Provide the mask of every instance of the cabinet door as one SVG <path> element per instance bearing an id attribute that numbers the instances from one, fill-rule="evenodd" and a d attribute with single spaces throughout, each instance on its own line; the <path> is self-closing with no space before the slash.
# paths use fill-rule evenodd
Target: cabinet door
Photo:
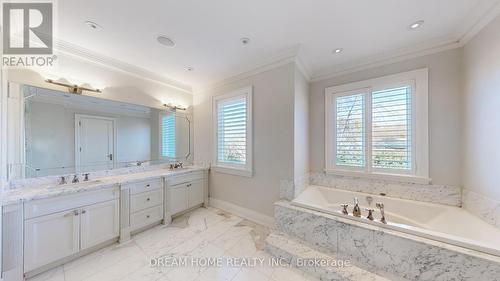
<path id="1" fill-rule="evenodd" d="M 84 207 L 83 206 L 81 213 L 81 249 L 84 250 L 119 236 L 119 200 L 112 200 L 105 202 Z"/>
<path id="2" fill-rule="evenodd" d="M 202 203 L 203 203 L 204 199 L 203 185 L 203 181 L 195 181 L 193 182 L 192 182 L 187 185 L 188 189 L 189 196 L 188 197 L 188 208 L 191 208 Z"/>
<path id="3" fill-rule="evenodd" d="M 178 184 L 180 185 L 171 186 L 169 187 L 170 197 L 169 204 L 170 202 L 170 211 L 172 215 L 183 211 L 187 209 L 188 208 L 187 203 L 188 200 L 187 195 L 187 184 Z"/>
<path id="4" fill-rule="evenodd" d="M 31 219 L 25 222 L 25 230 L 24 263 L 25 273 L 42 266 L 58 260 L 76 253 L 79 251 L 79 210 L 73 210 L 53 214 Z"/>

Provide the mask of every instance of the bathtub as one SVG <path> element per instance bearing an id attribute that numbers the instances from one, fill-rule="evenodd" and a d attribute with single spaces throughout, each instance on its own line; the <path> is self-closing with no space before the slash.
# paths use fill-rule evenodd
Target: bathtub
<path id="1" fill-rule="evenodd" d="M 490 254 L 500 257 L 500 230 L 488 224 L 461 208 L 456 207 L 387 197 L 317 186 L 310 186 L 290 203 L 293 205 L 345 218 L 426 238 Z M 362 213 L 362 218 L 352 216 L 353 201 L 356 196 L 359 200 Z M 374 203 L 384 203 L 387 224 L 379 223 L 380 213 Z M 368 207 L 375 209 L 373 222 L 366 218 Z M 344 215 L 341 211 L 340 204 L 349 204 L 349 215 Z M 374 198 L 370 206 L 368 203 L 368 196 Z"/>

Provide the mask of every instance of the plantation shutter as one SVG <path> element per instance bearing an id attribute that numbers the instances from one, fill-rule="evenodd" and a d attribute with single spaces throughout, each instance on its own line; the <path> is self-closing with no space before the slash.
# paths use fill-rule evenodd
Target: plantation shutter
<path id="1" fill-rule="evenodd" d="M 238 97 L 238 98 L 222 101 L 217 104 L 217 139 L 218 153 L 217 158 L 220 163 L 243 165 L 246 164 L 246 159 L 247 117 L 247 105 L 245 97 Z"/>
<path id="2" fill-rule="evenodd" d="M 162 157 L 176 158 L 176 140 L 175 133 L 176 129 L 175 122 L 175 117 L 172 113 L 167 115 L 163 115 L 161 119 L 161 145 Z"/>
<path id="3" fill-rule="evenodd" d="M 372 93 L 372 167 L 382 169 L 412 170 L 412 139 L 411 141 L 412 121 L 411 104 L 412 86 L 405 86 L 403 87 L 393 88 L 377 91 Z"/>
<path id="4" fill-rule="evenodd" d="M 365 124 L 364 120 L 365 94 L 361 93 L 362 94 L 357 94 L 341 96 L 336 97 L 335 101 L 336 115 L 336 166 L 365 167 Z"/>

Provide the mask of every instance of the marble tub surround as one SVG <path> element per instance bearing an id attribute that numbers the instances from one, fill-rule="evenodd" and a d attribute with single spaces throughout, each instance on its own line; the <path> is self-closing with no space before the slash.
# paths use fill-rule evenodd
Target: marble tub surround
<path id="1" fill-rule="evenodd" d="M 310 174 L 306 174 L 306 175 L 299 177 L 292 181 L 293 180 L 281 180 L 280 183 L 280 199 L 292 200 L 299 195 L 302 191 L 306 189 L 310 182 Z"/>
<path id="2" fill-rule="evenodd" d="M 275 220 L 279 230 L 289 235 L 300 239 L 313 248 L 342 258 L 351 259 L 354 264 L 366 270 L 382 275 L 386 273 L 410 280 L 430 280 L 434 281 L 463 280 L 485 281 L 500 280 L 500 257 L 495 256 L 404 233 L 358 222 L 327 214 L 293 206 L 289 202 L 281 201 L 275 204 Z"/>
<path id="3" fill-rule="evenodd" d="M 500 229 L 500 202 L 486 197 L 469 189 L 464 188 L 463 193 L 463 207 L 467 210 L 473 214 L 477 216 L 486 222 Z"/>
<path id="4" fill-rule="evenodd" d="M 271 255 L 261 249 L 259 245 L 261 239 L 254 240 L 253 233 L 260 233 L 265 227 L 243 219 L 232 214 L 209 207 L 198 209 L 174 219 L 171 225 L 165 226 L 158 226 L 134 236 L 130 242 L 125 244 L 115 244 L 99 251 L 80 258 L 27 280 L 30 281 L 158 281 L 220 281 L 224 280 L 241 281 L 247 280 L 258 281 L 320 281 L 312 276 L 290 267 L 271 267 L 267 266 L 247 267 L 150 267 L 150 260 L 159 256 L 180 257 L 250 257 L 270 259 Z"/>
<path id="5" fill-rule="evenodd" d="M 319 251 L 315 250 L 301 242 L 286 235 L 281 233 L 273 233 L 266 238 L 266 250 L 274 256 L 283 259 L 288 263 L 309 274 L 322 280 L 371 281 L 405 280 L 397 277 L 386 278 L 360 268 L 351 264 L 349 260 L 344 260 L 334 256 L 325 254 Z M 305 266 L 304 261 L 316 261 L 327 261 L 334 265 L 328 266 Z"/>
<path id="6" fill-rule="evenodd" d="M 310 177 L 310 184 L 337 188 L 352 191 L 361 192 L 379 195 L 382 193 L 390 197 L 442 204 L 457 206 L 461 206 L 461 188 L 456 186 L 428 184 L 407 183 L 401 182 L 373 179 L 360 178 L 327 174 L 323 172 L 313 172 Z"/>
<path id="7" fill-rule="evenodd" d="M 110 188 L 122 184 L 130 183 L 172 175 L 178 175 L 206 169 L 205 167 L 191 166 L 177 170 L 169 170 L 163 165 L 157 166 L 149 166 L 148 169 L 140 170 L 135 169 L 130 170 L 127 168 L 125 173 L 123 169 L 115 170 L 111 170 L 108 172 L 99 172 L 90 175 L 90 183 L 81 182 L 75 185 L 69 184 L 59 186 L 57 181 L 58 177 L 37 178 L 27 179 L 11 184 L 9 189 L 3 189 L 3 195 L 0 202 L 4 205 L 45 198 L 82 192 Z M 118 175 L 113 173 L 118 171 Z"/>

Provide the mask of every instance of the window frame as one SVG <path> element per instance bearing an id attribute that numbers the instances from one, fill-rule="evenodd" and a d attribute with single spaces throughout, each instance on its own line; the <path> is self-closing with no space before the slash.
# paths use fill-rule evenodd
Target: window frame
<path id="1" fill-rule="evenodd" d="M 411 71 L 332 87 L 325 88 L 325 172 L 331 174 L 368 178 L 393 180 L 416 183 L 430 183 L 429 172 L 429 144 L 428 121 L 428 68 Z M 411 107 L 411 129 L 412 169 L 407 171 L 388 169 L 374 168 L 372 161 L 372 111 L 372 93 L 384 89 L 403 86 L 412 86 Z M 341 166 L 336 164 L 336 97 L 355 94 L 364 92 L 365 96 L 364 126 L 365 130 L 365 167 L 357 167 Z"/>
<path id="2" fill-rule="evenodd" d="M 253 119 L 252 110 L 253 106 L 252 102 L 253 90 L 252 86 L 248 86 L 240 89 L 235 90 L 225 94 L 214 96 L 212 99 L 212 114 L 213 126 L 212 130 L 213 134 L 212 143 L 213 150 L 212 157 L 212 166 L 214 170 L 218 172 L 242 176 L 249 177 L 253 177 L 253 130 L 252 132 L 253 124 Z M 218 157 L 219 152 L 218 149 L 218 103 L 242 98 L 243 96 L 246 100 L 246 142 L 245 149 L 246 151 L 245 164 L 234 164 L 219 162 Z"/>

